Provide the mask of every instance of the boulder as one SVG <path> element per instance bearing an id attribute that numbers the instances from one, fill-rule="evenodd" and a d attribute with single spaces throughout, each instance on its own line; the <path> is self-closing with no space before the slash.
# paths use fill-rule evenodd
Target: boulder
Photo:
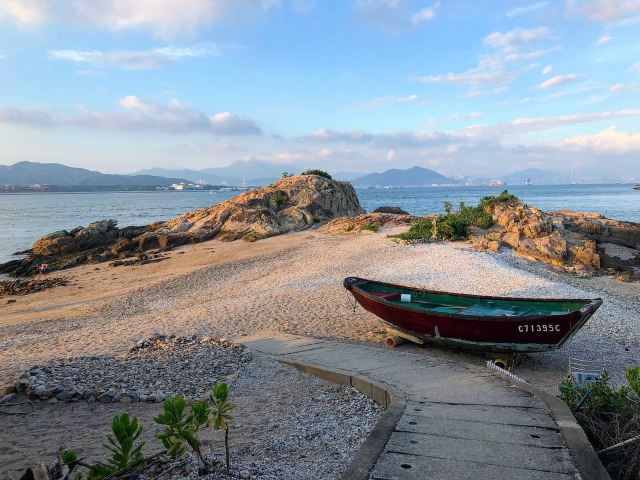
<path id="1" fill-rule="evenodd" d="M 373 213 L 384 213 L 389 214 L 404 215 L 408 215 L 410 214 L 399 207 L 395 206 L 380 206 L 373 211 Z"/>
<path id="2" fill-rule="evenodd" d="M 187 213 L 165 223 L 163 228 L 174 234 L 181 234 L 200 240 L 214 238 L 226 241 L 242 239 L 248 241 L 253 241 L 293 231 L 304 230 L 313 225 L 341 216 L 352 216 L 364 213 L 353 188 L 348 182 L 341 182 L 314 175 L 287 177 L 271 185 L 247 192 L 214 206 Z"/>

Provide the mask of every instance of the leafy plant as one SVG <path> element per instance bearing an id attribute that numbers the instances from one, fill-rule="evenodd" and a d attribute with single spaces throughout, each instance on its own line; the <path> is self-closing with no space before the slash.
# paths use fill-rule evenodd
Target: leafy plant
<path id="1" fill-rule="evenodd" d="M 142 450 L 145 442 L 135 444 L 143 429 L 135 417 L 130 419 L 127 413 L 123 413 L 114 417 L 112 423 L 112 434 L 107 436 L 107 442 L 102 445 L 111 452 L 111 457 L 107 460 L 107 464 L 96 464 L 90 467 L 88 476 L 89 480 L 95 480 L 119 474 L 144 465 L 144 457 Z M 73 452 L 69 452 L 69 458 L 73 459 Z M 77 462 L 77 456 L 74 461 Z"/>
<path id="2" fill-rule="evenodd" d="M 212 412 L 213 425 L 215 429 L 224 429 L 224 435 L 226 468 L 229 472 L 230 464 L 230 457 L 228 437 L 229 429 L 228 421 L 234 418 L 229 414 L 236 406 L 228 401 L 228 386 L 224 383 L 218 383 L 213 387 L 211 397 L 212 403 L 211 414 Z"/>
<path id="3" fill-rule="evenodd" d="M 451 214 L 452 212 L 453 205 L 449 201 L 445 201 L 444 203 L 443 201 L 443 207 L 446 214 Z"/>
<path id="4" fill-rule="evenodd" d="M 332 179 L 331 175 L 325 171 L 317 169 L 309 169 L 303 172 L 299 175 L 315 175 L 323 177 L 328 179 Z"/>
<path id="5" fill-rule="evenodd" d="M 156 423 L 165 426 L 164 432 L 156 436 L 167 450 L 167 456 L 178 457 L 186 454 L 187 446 L 191 448 L 197 457 L 200 471 L 207 471 L 207 464 L 201 450 L 202 443 L 197 434 L 198 430 L 208 424 L 210 413 L 209 405 L 204 401 L 195 402 L 191 407 L 189 414 L 185 414 L 186 401 L 182 395 L 177 395 L 166 400 L 163 405 L 163 412 L 155 418 Z"/>
<path id="6" fill-rule="evenodd" d="M 293 176 L 293 174 L 286 171 L 284 171 L 283 173 L 282 171 L 281 178 L 287 178 Z"/>
<path id="7" fill-rule="evenodd" d="M 379 226 L 373 223 L 369 223 L 362 225 L 360 228 L 360 230 L 370 231 L 376 233 L 379 231 Z"/>
<path id="8" fill-rule="evenodd" d="M 632 368 L 627 368 L 625 371 L 625 375 L 630 387 L 634 391 L 636 396 L 640 399 L 640 365 Z"/>

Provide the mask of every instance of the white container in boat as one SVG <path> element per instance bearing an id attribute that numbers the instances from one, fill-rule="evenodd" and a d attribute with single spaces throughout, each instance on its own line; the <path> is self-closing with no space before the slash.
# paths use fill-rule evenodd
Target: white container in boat
<path id="1" fill-rule="evenodd" d="M 401 294 L 400 297 L 400 301 L 403 302 L 411 302 L 411 294 Z"/>

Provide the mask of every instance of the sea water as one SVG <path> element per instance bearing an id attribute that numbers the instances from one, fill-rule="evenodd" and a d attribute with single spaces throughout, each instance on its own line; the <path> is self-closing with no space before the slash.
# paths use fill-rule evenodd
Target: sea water
<path id="1" fill-rule="evenodd" d="M 188 211 L 215 204 L 234 196 L 237 192 L 212 193 L 196 191 L 177 192 L 159 191 L 148 192 L 55 193 L 0 195 L 0 262 L 10 261 L 12 252 L 28 249 L 35 240 L 48 233 L 63 229 L 68 230 L 97 220 L 113 218 L 118 220 L 119 226 L 142 225 L 171 218 Z M 632 185 L 562 185 L 558 186 L 507 186 L 508 190 L 526 203 L 548 211 L 564 209 L 602 213 L 610 218 L 640 222 L 640 191 L 633 190 Z M 473 206 L 482 196 L 498 194 L 504 188 L 490 187 L 426 187 L 419 188 L 358 189 L 357 193 L 363 208 L 369 211 L 383 205 L 400 207 L 412 214 L 442 213 L 444 201 L 448 201 L 456 207 L 461 201 Z"/>

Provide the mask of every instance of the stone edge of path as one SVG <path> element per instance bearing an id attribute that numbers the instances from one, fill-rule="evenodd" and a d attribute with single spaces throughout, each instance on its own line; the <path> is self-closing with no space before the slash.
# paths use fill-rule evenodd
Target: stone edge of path
<path id="1" fill-rule="evenodd" d="M 338 369 L 332 369 L 310 363 L 286 359 L 278 359 L 281 363 L 292 366 L 302 371 L 332 383 L 353 387 L 363 394 L 368 396 L 386 409 L 375 425 L 340 478 L 344 480 L 368 480 L 373 469 L 379 457 L 382 453 L 391 435 L 404 412 L 406 404 L 406 397 L 403 392 L 383 382 L 375 381 Z"/>
<path id="2" fill-rule="evenodd" d="M 309 363 L 284 358 L 279 361 L 322 379 L 339 385 L 352 386 L 384 407 L 385 411 L 342 475 L 342 480 L 368 480 L 371 472 L 404 411 L 406 406 L 406 397 L 404 393 L 383 382 L 373 381 L 365 377 L 354 375 L 350 372 Z M 583 480 L 612 480 L 596 453 L 583 430 L 565 403 L 555 396 L 527 383 L 516 382 L 502 375 L 496 374 L 514 385 L 542 399 L 548 406 Z"/>

